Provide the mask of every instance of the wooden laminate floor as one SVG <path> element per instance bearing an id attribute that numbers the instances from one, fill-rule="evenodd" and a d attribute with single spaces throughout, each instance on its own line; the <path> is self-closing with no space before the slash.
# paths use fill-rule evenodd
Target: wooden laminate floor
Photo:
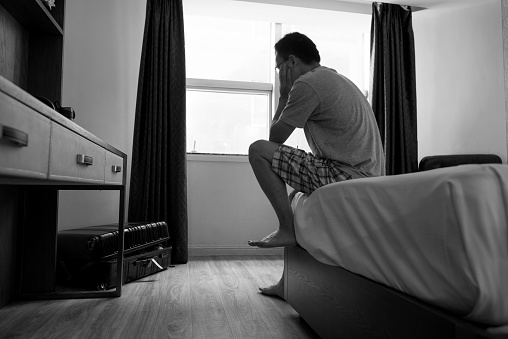
<path id="1" fill-rule="evenodd" d="M 194 257 L 185 265 L 180 265 L 123 286 L 122 298 L 99 299 L 15 302 L 0 309 L 0 338 L 273 338 L 319 338 L 287 303 L 280 299 L 266 297 L 258 293 L 258 287 L 275 283 L 280 278 L 283 268 L 283 258 L 279 256 L 219 256 L 213 257 Z"/>

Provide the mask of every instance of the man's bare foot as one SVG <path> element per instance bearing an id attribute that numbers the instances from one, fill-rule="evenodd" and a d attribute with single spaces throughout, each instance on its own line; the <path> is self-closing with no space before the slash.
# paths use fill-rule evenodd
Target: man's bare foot
<path id="1" fill-rule="evenodd" d="M 266 287 L 260 287 L 259 289 L 262 295 L 271 296 L 278 297 L 282 299 L 284 299 L 284 295 L 283 286 L 279 286 L 279 284 L 277 284 L 272 286 Z"/>
<path id="2" fill-rule="evenodd" d="M 280 297 L 278 298 L 284 299 L 284 273 L 278 283 L 272 286 L 268 287 L 261 287 L 259 288 L 260 292 L 264 295 L 271 296 Z"/>
<path id="3" fill-rule="evenodd" d="M 248 241 L 249 246 L 255 246 L 263 248 L 270 248 L 277 247 L 292 246 L 296 245 L 296 239 L 294 234 L 285 233 L 279 229 L 258 241 Z"/>

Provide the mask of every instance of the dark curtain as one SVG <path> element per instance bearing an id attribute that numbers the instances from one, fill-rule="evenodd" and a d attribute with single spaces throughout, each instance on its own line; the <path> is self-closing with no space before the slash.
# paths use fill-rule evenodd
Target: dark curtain
<path id="1" fill-rule="evenodd" d="M 377 120 L 386 156 L 386 175 L 392 175 L 413 172 L 417 171 L 417 118 L 414 38 L 412 26 L 412 14 L 410 6 L 404 6 L 381 3 L 373 3 L 372 8 L 371 39 L 371 104 Z"/>
<path id="2" fill-rule="evenodd" d="M 172 248 L 172 263 L 186 263 L 188 259 L 188 232 L 186 178 L 186 109 L 185 102 L 186 88 L 183 13 L 181 0 L 147 0 L 146 17 L 139 76 L 134 132 L 129 202 L 129 221 L 165 221 L 169 226 Z"/>

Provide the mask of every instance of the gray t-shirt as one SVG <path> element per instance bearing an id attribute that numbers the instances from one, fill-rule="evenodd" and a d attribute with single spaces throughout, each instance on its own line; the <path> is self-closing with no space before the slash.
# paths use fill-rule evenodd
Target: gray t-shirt
<path id="1" fill-rule="evenodd" d="M 280 116 L 280 120 L 296 128 L 303 128 L 308 142 L 314 156 L 335 160 L 341 165 L 341 169 L 356 178 L 385 175 L 385 158 L 378 128 L 371 106 L 361 91 L 349 79 L 330 68 L 321 66 L 304 74 L 295 81 L 289 95 L 288 101 Z"/>

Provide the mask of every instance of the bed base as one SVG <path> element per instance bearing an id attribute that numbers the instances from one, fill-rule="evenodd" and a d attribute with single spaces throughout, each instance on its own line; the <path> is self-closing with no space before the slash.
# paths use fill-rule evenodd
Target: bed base
<path id="1" fill-rule="evenodd" d="M 323 338 L 399 338 L 403 339 L 412 338 L 453 338 L 458 339 L 507 338 L 507 335 L 494 335 L 487 332 L 484 327 L 464 320 L 422 302 L 405 294 L 339 267 L 326 265 L 318 261 L 299 246 L 285 247 L 285 299 L 314 330 Z"/>

